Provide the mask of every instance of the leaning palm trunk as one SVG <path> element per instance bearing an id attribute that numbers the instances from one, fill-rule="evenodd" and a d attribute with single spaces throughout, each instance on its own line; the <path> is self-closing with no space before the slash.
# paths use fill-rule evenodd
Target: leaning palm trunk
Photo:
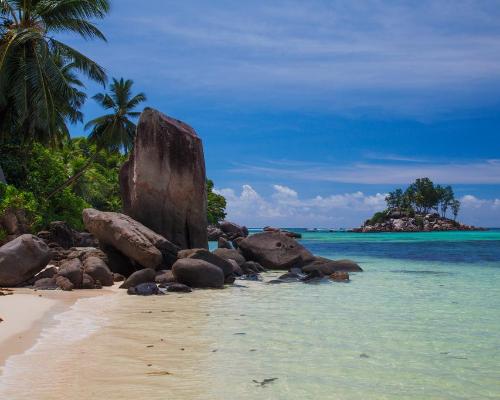
<path id="1" fill-rule="evenodd" d="M 98 154 L 97 150 L 87 161 L 81 169 L 76 173 L 69 178 L 50 193 L 49 194 L 46 198 L 48 199 L 59 193 L 65 189 L 70 186 L 80 178 L 87 170 L 92 164 L 95 160 Z"/>
<path id="2" fill-rule="evenodd" d="M 0 168 L 0 183 L 2 183 L 7 184 L 4 173 L 3 172 L 1 165 Z"/>

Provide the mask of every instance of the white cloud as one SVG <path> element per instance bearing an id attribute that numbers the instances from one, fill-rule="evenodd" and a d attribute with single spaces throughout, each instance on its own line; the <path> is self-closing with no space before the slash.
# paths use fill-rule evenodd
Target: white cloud
<path id="1" fill-rule="evenodd" d="M 338 194 L 327 196 L 317 196 L 310 198 L 301 198 L 296 191 L 286 186 L 276 184 L 272 186 L 273 190 L 271 195 L 265 198 L 249 185 L 243 185 L 240 193 L 236 193 L 232 188 L 220 189 L 216 191 L 225 196 L 228 204 L 227 209 L 229 219 L 252 226 L 276 225 L 281 226 L 329 226 L 334 227 L 346 226 L 352 221 L 351 226 L 359 225 L 363 219 L 385 206 L 385 194 L 378 193 L 373 195 L 366 195 L 361 192 Z M 345 218 L 349 215 L 353 218 Z"/>
<path id="2" fill-rule="evenodd" d="M 251 185 L 243 185 L 239 193 L 229 188 L 216 190 L 217 192 L 225 196 L 228 203 L 228 219 L 252 227 L 271 225 L 283 227 L 311 227 L 346 228 L 359 226 L 375 212 L 385 208 L 385 193 L 366 194 L 360 191 L 326 196 L 318 196 L 303 198 L 292 188 L 277 184 L 272 186 L 273 192 L 268 196 L 262 196 Z M 482 199 L 470 194 L 460 197 L 462 206 L 459 218 L 461 222 L 482 226 L 491 226 L 500 225 L 500 199 Z"/>

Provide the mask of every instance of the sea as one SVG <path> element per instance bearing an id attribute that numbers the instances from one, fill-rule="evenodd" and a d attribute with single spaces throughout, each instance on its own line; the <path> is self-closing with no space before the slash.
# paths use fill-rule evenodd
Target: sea
<path id="1" fill-rule="evenodd" d="M 105 310 L 106 322 L 94 321 L 86 339 L 78 345 L 56 342 L 58 324 L 46 336 L 52 347 L 42 341 L 30 354 L 11 359 L 5 368 L 6 393 L 22 394 L 35 399 L 57 398 L 50 386 L 56 381 L 59 392 L 73 398 L 136 398 L 161 399 L 281 399 L 285 400 L 324 399 L 352 400 L 399 399 L 500 399 L 500 229 L 477 232 L 382 233 L 367 234 L 294 229 L 303 235 L 301 243 L 317 255 L 337 259 L 351 259 L 359 263 L 365 272 L 351 274 L 349 283 L 327 281 L 312 284 L 298 283 L 268 284 L 281 272 L 265 272 L 263 282 L 239 281 L 222 291 L 206 290 L 183 295 L 170 295 L 139 299 L 122 294 L 85 300 L 71 312 L 81 317 L 83 308 Z M 46 383 L 46 393 L 38 387 L 32 394 L 20 392 L 20 379 L 36 380 L 36 376 L 26 375 L 35 361 L 44 364 L 49 351 L 53 357 L 40 380 Z M 54 350 L 61 354 L 58 362 Z M 82 384 L 75 387 L 75 379 Z"/>

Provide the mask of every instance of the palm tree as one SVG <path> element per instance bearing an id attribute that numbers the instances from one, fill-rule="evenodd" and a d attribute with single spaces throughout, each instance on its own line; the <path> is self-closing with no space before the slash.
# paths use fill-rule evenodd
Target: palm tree
<path id="1" fill-rule="evenodd" d="M 146 100 L 145 93 L 140 93 L 132 97 L 132 93 L 131 89 L 133 84 L 132 80 L 117 79 L 113 78 L 113 82 L 110 86 L 110 93 L 99 93 L 92 97 L 106 110 L 112 110 L 112 113 L 101 116 L 90 121 L 86 124 L 85 129 L 92 128 L 89 138 L 91 142 L 96 144 L 98 148 L 104 148 L 110 151 L 122 151 L 127 153 L 132 149 L 136 130 L 136 124 L 130 120 L 139 116 L 139 112 L 134 111 L 138 105 Z"/>
<path id="2" fill-rule="evenodd" d="M 72 120 L 70 108 L 78 106 L 78 102 L 67 101 L 74 97 L 74 75 L 69 76 L 60 66 L 66 66 L 70 69 L 82 73 L 92 80 L 105 84 L 106 74 L 99 65 L 75 49 L 56 39 L 53 34 L 63 32 L 73 32 L 86 39 L 96 39 L 106 40 L 102 32 L 90 21 L 104 18 L 110 7 L 108 0 L 0 0 L 0 117 L 4 123 L 0 131 L 0 139 L 9 134 L 28 141 L 35 140 L 46 142 L 57 141 L 66 119 Z"/>
<path id="3" fill-rule="evenodd" d="M 121 151 L 127 153 L 132 149 L 136 131 L 136 124 L 131 120 L 139 116 L 139 112 L 134 111 L 137 106 L 146 100 L 146 96 L 143 92 L 132 97 L 132 80 L 117 79 L 113 78 L 113 82 L 110 86 L 110 93 L 99 93 L 92 97 L 106 110 L 113 110 L 113 112 L 94 119 L 90 121 L 86 124 L 85 129 L 92 129 L 89 138 L 91 144 L 95 144 L 96 148 L 95 152 L 80 170 L 61 185 L 48 195 L 48 199 L 70 185 L 82 176 L 96 158 L 100 150 L 105 150 L 109 152 L 117 152 Z"/>

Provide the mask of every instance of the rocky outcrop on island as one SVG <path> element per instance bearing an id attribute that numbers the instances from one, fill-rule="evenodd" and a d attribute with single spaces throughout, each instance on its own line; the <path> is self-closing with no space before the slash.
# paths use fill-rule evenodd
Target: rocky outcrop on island
<path id="1" fill-rule="evenodd" d="M 207 234 L 208 240 L 213 241 L 218 241 L 222 239 L 221 243 L 232 242 L 238 239 L 247 237 L 249 234 L 248 228 L 229 221 L 222 221 L 217 225 L 209 225 L 207 228 Z M 227 247 L 227 245 L 223 246 L 218 247 Z"/>
<path id="2" fill-rule="evenodd" d="M 177 245 L 182 249 L 207 247 L 206 185 L 205 165 L 202 141 L 191 126 L 147 107 L 141 115 L 138 125 L 134 148 L 128 161 L 123 165 L 120 175 L 120 184 L 125 214 L 140 222 Z"/>
<path id="3" fill-rule="evenodd" d="M 421 232 L 444 231 L 471 231 L 484 230 L 486 229 L 463 224 L 451 219 L 441 217 L 439 214 L 417 214 L 409 215 L 399 212 L 388 212 L 385 217 L 379 217 L 377 221 L 367 220 L 363 226 L 352 230 L 352 232 L 360 232 L 364 233 L 379 232 Z"/>

